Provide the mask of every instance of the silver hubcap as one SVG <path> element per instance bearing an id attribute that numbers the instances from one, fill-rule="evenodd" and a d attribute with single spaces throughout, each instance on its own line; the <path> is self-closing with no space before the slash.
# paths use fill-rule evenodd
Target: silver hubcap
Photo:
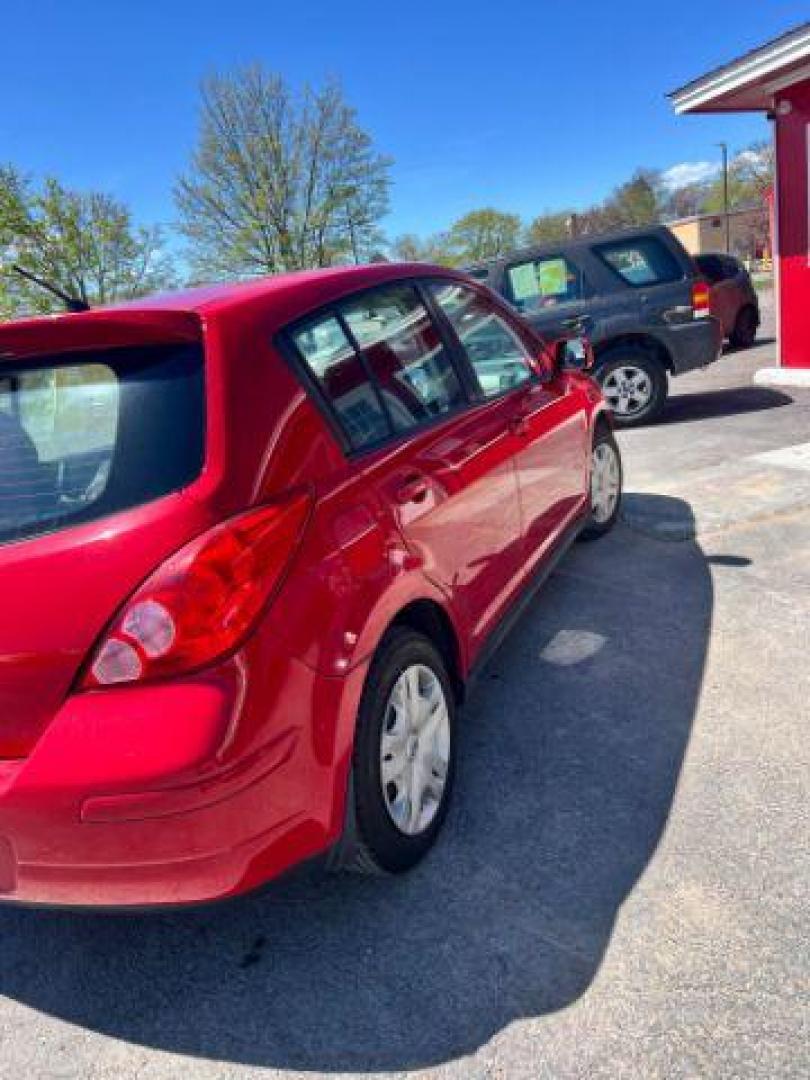
<path id="1" fill-rule="evenodd" d="M 629 365 L 617 369 L 608 374 L 602 383 L 603 394 L 611 410 L 620 415 L 631 415 L 639 412 L 646 408 L 652 398 L 653 390 L 652 381 L 648 373 L 637 367 Z"/>
<path id="2" fill-rule="evenodd" d="M 446 784 L 450 755 L 450 725 L 446 699 L 441 682 L 430 668 L 419 663 L 405 669 L 396 681 L 387 703 L 380 748 L 381 780 L 384 800 L 390 817 L 400 831 L 409 835 L 419 834 L 429 827 L 439 809 Z"/>
<path id="3" fill-rule="evenodd" d="M 591 509 L 593 518 L 599 525 L 609 520 L 615 511 L 620 491 L 620 470 L 618 458 L 615 449 L 608 443 L 600 443 L 593 449 L 591 480 Z"/>

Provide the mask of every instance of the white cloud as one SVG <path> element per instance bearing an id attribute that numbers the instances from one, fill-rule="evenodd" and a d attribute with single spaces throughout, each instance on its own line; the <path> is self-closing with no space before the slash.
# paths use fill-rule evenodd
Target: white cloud
<path id="1" fill-rule="evenodd" d="M 751 149 L 744 150 L 733 157 L 733 164 L 740 166 L 745 166 L 762 169 L 767 168 L 771 157 L 771 151 L 769 146 L 759 150 Z"/>
<path id="2" fill-rule="evenodd" d="M 720 168 L 718 163 L 706 161 L 684 162 L 675 165 L 664 171 L 661 176 L 661 181 L 664 187 L 673 191 L 692 184 L 701 183 L 710 180 L 716 176 Z"/>

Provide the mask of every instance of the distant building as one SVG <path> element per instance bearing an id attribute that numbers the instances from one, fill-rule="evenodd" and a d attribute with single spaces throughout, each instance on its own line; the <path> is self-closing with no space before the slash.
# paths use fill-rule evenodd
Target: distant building
<path id="1" fill-rule="evenodd" d="M 730 210 L 729 215 L 729 244 L 730 252 L 749 262 L 771 259 L 772 255 L 768 206 L 764 205 Z M 726 243 L 724 214 L 720 212 L 694 215 L 667 222 L 667 226 L 684 246 L 689 253 L 694 255 L 724 251 Z"/>

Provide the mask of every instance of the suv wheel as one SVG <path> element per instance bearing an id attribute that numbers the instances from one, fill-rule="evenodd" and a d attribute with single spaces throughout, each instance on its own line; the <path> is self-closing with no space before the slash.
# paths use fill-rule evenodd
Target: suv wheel
<path id="1" fill-rule="evenodd" d="M 639 346 L 627 346 L 619 349 L 611 350 L 604 354 L 594 374 L 601 387 L 606 401 L 612 412 L 616 426 L 627 427 L 648 422 L 656 417 L 662 409 L 667 397 L 667 375 L 661 363 L 647 350 Z"/>
<path id="2" fill-rule="evenodd" d="M 752 307 L 748 306 L 741 309 L 737 315 L 733 329 L 729 337 L 730 342 L 733 347 L 741 349 L 751 347 L 756 339 L 758 324 L 756 313 Z"/>
<path id="3" fill-rule="evenodd" d="M 366 872 L 403 872 L 418 862 L 432 846 L 445 818 L 452 790 L 455 761 L 455 696 L 444 662 L 431 640 L 408 628 L 394 628 L 383 641 L 369 672 L 359 711 L 353 762 L 349 823 L 342 862 L 345 867 Z"/>
<path id="4" fill-rule="evenodd" d="M 588 523 L 579 536 L 584 540 L 593 540 L 607 533 L 614 525 L 618 517 L 621 503 L 623 477 L 620 452 L 612 432 L 605 428 L 601 428 L 595 433 L 592 452 L 590 487 L 590 515 Z"/>

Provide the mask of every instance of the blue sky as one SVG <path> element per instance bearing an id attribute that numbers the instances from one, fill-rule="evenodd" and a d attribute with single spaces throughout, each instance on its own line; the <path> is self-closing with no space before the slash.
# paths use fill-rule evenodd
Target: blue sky
<path id="1" fill-rule="evenodd" d="M 278 2 L 274 0 L 140 0 L 136 3 L 105 0 L 3 0 L 3 61 L 0 67 L 0 157 L 36 174 L 52 172 L 72 186 L 106 190 L 129 202 L 138 220 L 171 224 L 174 214 L 170 189 L 194 145 L 199 81 L 206 73 L 258 60 L 296 83 L 336 75 L 380 149 L 395 159 L 388 234 L 435 231 L 475 206 L 492 205 L 530 217 L 541 211 L 597 201 L 639 165 L 662 168 L 716 160 L 718 139 L 736 148 L 770 135 L 767 121 L 757 116 L 675 117 L 664 95 L 686 81 L 795 25 L 801 19 L 794 0 L 659 3 L 654 0 L 513 0 L 509 3 L 410 0 L 407 4 L 365 0 Z"/>

